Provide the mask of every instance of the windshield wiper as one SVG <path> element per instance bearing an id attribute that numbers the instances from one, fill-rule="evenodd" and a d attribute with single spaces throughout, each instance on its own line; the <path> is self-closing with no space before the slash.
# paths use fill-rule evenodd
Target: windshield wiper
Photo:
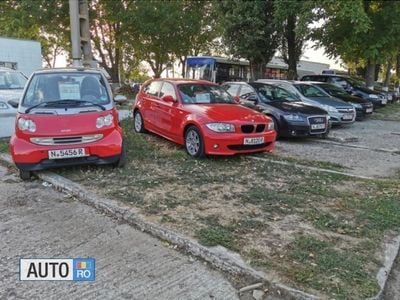
<path id="1" fill-rule="evenodd" d="M 29 113 L 32 109 L 40 107 L 46 107 L 56 106 L 64 104 L 66 105 L 73 104 L 78 104 L 87 103 L 94 106 L 100 107 L 103 111 L 107 109 L 103 106 L 99 104 L 89 101 L 84 100 L 68 99 L 61 99 L 63 100 L 52 101 L 48 101 L 42 102 L 38 104 L 32 106 L 27 109 L 26 109 L 25 113 Z"/>

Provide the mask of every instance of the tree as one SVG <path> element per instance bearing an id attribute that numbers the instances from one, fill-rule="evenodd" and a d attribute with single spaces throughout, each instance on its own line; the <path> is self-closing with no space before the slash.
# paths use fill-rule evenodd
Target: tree
<path id="1" fill-rule="evenodd" d="M 385 63 L 392 54 L 394 49 L 398 49 L 400 41 L 400 24 L 397 20 L 400 10 L 400 2 L 394 1 L 372 1 L 368 0 L 346 1 L 340 1 L 329 0 L 322 2 L 321 17 L 323 22 L 322 26 L 314 30 L 314 38 L 318 41 L 317 46 L 324 46 L 329 55 L 335 57 L 339 56 L 346 62 L 363 63 L 366 67 L 366 80 L 367 86 L 373 86 L 376 66 L 377 63 Z"/>
<path id="2" fill-rule="evenodd" d="M 223 43 L 227 46 L 231 54 L 237 58 L 243 58 L 249 60 L 251 69 L 251 76 L 253 80 L 262 77 L 262 67 L 271 60 L 276 50 L 278 36 L 276 30 L 275 23 L 273 20 L 273 0 L 267 0 L 245 1 L 237 0 L 215 2 L 216 7 L 221 17 L 221 23 Z"/>
<path id="3" fill-rule="evenodd" d="M 278 49 L 282 55 L 283 59 L 288 65 L 288 79 L 297 79 L 297 65 L 303 52 L 304 44 L 308 37 L 308 26 L 314 21 L 315 17 L 314 11 L 315 7 L 315 2 L 310 0 L 297 1 L 287 0 L 276 0 L 274 3 L 274 18 L 277 25 L 277 29 L 279 33 Z"/>

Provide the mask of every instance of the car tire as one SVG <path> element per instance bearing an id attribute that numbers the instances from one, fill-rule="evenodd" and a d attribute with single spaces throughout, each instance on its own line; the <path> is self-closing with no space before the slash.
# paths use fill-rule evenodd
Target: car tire
<path id="1" fill-rule="evenodd" d="M 21 170 L 20 168 L 19 173 L 19 175 L 22 180 L 26 181 L 31 179 L 31 175 L 32 175 L 30 171 Z"/>
<path id="2" fill-rule="evenodd" d="M 133 119 L 133 127 L 135 132 L 140 133 L 144 133 L 147 131 L 145 130 L 143 118 L 139 110 L 135 111 Z"/>
<path id="3" fill-rule="evenodd" d="M 204 145 L 204 141 L 201 134 L 199 129 L 195 126 L 189 126 L 185 132 L 185 147 L 188 154 L 193 157 L 200 158 L 204 157 L 205 156 Z"/>
<path id="4" fill-rule="evenodd" d="M 122 168 L 126 165 L 127 157 L 127 152 L 126 148 L 125 141 L 122 142 L 121 152 L 120 156 L 116 164 L 115 163 L 115 167 Z"/>

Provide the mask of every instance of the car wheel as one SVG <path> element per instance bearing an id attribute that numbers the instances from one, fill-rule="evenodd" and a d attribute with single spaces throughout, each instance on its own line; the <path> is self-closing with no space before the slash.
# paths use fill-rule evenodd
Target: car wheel
<path id="1" fill-rule="evenodd" d="M 146 131 L 144 127 L 143 117 L 139 111 L 134 112 L 133 125 L 135 132 L 140 133 L 144 133 Z"/>
<path id="2" fill-rule="evenodd" d="M 27 181 L 25 180 L 30 180 L 31 178 L 31 172 L 29 171 L 21 170 L 20 168 L 19 173 L 19 175 L 22 180 Z"/>
<path id="3" fill-rule="evenodd" d="M 185 135 L 185 145 L 187 153 L 193 157 L 199 157 L 197 158 L 203 157 L 205 156 L 204 149 L 204 142 L 199 130 L 196 126 L 191 126 L 186 130 Z"/>
<path id="4" fill-rule="evenodd" d="M 118 161 L 115 165 L 116 167 L 121 168 L 125 166 L 126 165 L 127 157 L 127 152 L 125 144 L 125 141 L 123 141 L 122 144 L 121 153 Z"/>

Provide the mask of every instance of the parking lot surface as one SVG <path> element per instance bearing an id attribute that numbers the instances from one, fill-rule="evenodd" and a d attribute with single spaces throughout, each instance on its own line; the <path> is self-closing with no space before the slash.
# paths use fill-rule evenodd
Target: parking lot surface
<path id="1" fill-rule="evenodd" d="M 121 224 L 87 206 L 45 186 L 39 180 L 24 184 L 13 174 L 8 172 L 6 168 L 0 167 L 0 247 L 0 299 L 34 299 L 38 298 L 51 299 L 205 299 L 237 299 L 236 291 L 224 277 L 204 264 L 165 246 L 159 241 L 125 224 Z M 96 280 L 92 282 L 20 282 L 18 271 L 19 257 L 32 258 L 58 258 L 91 257 L 96 258 Z"/>
<path id="2" fill-rule="evenodd" d="M 338 127 L 333 129 L 330 134 L 330 139 L 326 140 L 313 139 L 285 140 L 278 141 L 275 153 L 280 156 L 297 158 L 301 159 L 323 161 L 341 165 L 348 169 L 345 171 L 357 175 L 373 177 L 388 177 L 395 176 L 400 171 L 400 135 L 399 122 L 375 120 L 367 120 L 362 122 L 357 122 L 349 126 Z"/>

